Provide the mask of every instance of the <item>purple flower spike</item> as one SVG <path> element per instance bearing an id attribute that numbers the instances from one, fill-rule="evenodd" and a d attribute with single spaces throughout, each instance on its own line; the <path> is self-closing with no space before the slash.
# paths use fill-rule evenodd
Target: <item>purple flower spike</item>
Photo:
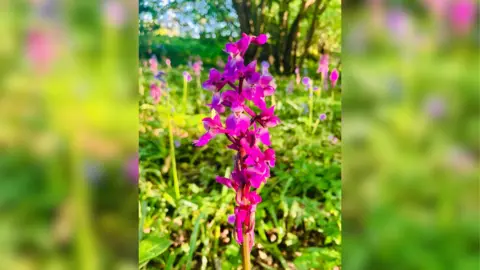
<path id="1" fill-rule="evenodd" d="M 207 105 L 218 113 L 214 118 L 203 118 L 204 125 L 207 132 L 193 143 L 197 146 L 204 146 L 218 134 L 224 134 L 231 143 L 226 147 L 236 152 L 233 170 L 229 178 L 219 176 L 215 178 L 218 183 L 233 189 L 236 193 L 235 201 L 236 205 L 234 215 L 228 216 L 228 222 L 235 225 L 235 239 L 240 244 L 247 244 L 250 249 L 254 246 L 255 211 L 257 204 L 261 202 L 263 198 L 254 190 L 265 183 L 270 176 L 270 168 L 275 166 L 275 151 L 270 148 L 272 142 L 268 129 L 279 124 L 280 120 L 274 113 L 274 107 L 266 107 L 265 96 L 272 96 L 276 90 L 276 86 L 272 76 L 268 72 L 268 62 L 262 62 L 262 73 L 257 72 L 257 64 L 255 60 L 247 64 L 244 61 L 243 57 L 250 44 L 261 45 L 267 42 L 267 37 L 264 33 L 257 36 L 242 34 L 241 38 L 235 42 L 226 44 L 225 51 L 230 55 L 222 73 L 214 68 L 210 70 L 209 78 L 202 85 L 206 90 L 211 91 L 213 95 L 211 103 Z M 251 101 L 258 110 L 251 109 L 246 101 Z M 223 124 L 219 114 L 223 114 L 226 116 Z"/>
<path id="2" fill-rule="evenodd" d="M 203 65 L 202 61 L 196 61 L 192 66 L 192 68 L 196 77 L 200 76 L 201 71 L 202 69 L 202 65 Z"/>
<path id="3" fill-rule="evenodd" d="M 330 75 L 330 80 L 332 84 L 333 87 L 335 87 L 338 79 L 339 78 L 339 74 L 337 70 L 338 69 L 333 69 Z"/>
<path id="4" fill-rule="evenodd" d="M 319 60 L 319 65 L 317 71 L 317 73 L 321 73 L 322 74 L 322 78 L 325 80 L 327 77 L 328 72 L 329 68 L 329 58 L 327 54 L 322 54 L 322 55 Z"/>
<path id="5" fill-rule="evenodd" d="M 311 86 L 311 79 L 308 77 L 304 77 L 302 80 L 302 84 L 304 84 L 306 90 L 308 90 Z"/>
<path id="6" fill-rule="evenodd" d="M 154 83 L 150 85 L 150 94 L 153 99 L 155 104 L 156 104 L 160 101 L 162 94 L 161 87 Z"/>
<path id="7" fill-rule="evenodd" d="M 152 56 L 149 60 L 150 69 L 154 75 L 155 74 L 158 72 L 158 62 L 156 57 L 154 56 Z"/>
<path id="8" fill-rule="evenodd" d="M 191 75 L 186 71 L 184 71 L 183 74 L 184 79 L 188 82 L 190 82 L 192 79 Z"/>
<path id="9" fill-rule="evenodd" d="M 227 83 L 220 72 L 213 68 L 210 71 L 209 75 L 209 79 L 202 84 L 203 88 L 209 91 L 218 91 L 222 89 L 226 84 Z"/>

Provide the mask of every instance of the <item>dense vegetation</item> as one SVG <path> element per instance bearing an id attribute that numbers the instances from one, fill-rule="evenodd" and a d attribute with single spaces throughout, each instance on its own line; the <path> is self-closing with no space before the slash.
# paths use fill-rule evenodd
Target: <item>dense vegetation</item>
<path id="1" fill-rule="evenodd" d="M 189 98 L 185 109 L 182 104 L 183 79 L 181 71 L 190 69 L 184 66 L 172 69 L 165 69 L 171 103 L 176 110 L 172 113 L 173 124 L 172 128 L 181 197 L 176 199 L 173 180 L 172 156 L 169 140 L 167 96 L 162 96 L 159 104 L 155 105 L 149 93 L 153 75 L 145 65 L 142 69 L 140 112 L 140 239 L 140 263 L 148 269 L 163 269 L 167 266 L 180 269 L 187 265 L 196 268 L 203 266 L 218 269 L 232 269 L 241 264 L 239 247 L 233 240 L 232 227 L 227 221 L 227 216 L 233 212 L 234 192 L 215 182 L 215 175 L 228 174 L 232 167 L 232 151 L 225 149 L 226 138 L 219 137 L 203 148 L 196 148 L 191 143 L 204 132 L 201 119 L 210 114 L 201 101 L 205 91 L 198 88 L 194 80 L 189 83 Z M 308 128 L 308 93 L 302 84 L 295 85 L 292 94 L 286 91 L 289 82 L 294 82 L 294 77 L 275 77 L 278 88 L 274 100 L 267 100 L 268 104 L 275 101 L 277 113 L 283 123 L 271 131 L 273 145 L 277 152 L 277 165 L 272 170 L 272 176 L 260 191 L 264 200 L 257 209 L 256 245 L 252 252 L 255 265 L 268 269 L 289 268 L 294 265 L 298 269 L 330 269 L 340 265 L 341 223 L 340 139 L 340 123 L 341 113 L 339 88 L 313 94 L 316 129 Z M 321 113 L 326 113 L 327 119 L 321 122 L 318 118 Z M 201 73 L 202 79 L 206 79 L 207 73 Z"/>

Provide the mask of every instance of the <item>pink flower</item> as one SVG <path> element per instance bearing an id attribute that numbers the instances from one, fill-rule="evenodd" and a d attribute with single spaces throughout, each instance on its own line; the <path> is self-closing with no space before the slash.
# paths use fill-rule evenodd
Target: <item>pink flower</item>
<path id="1" fill-rule="evenodd" d="M 48 34 L 44 32 L 34 30 L 28 33 L 27 39 L 27 43 L 26 52 L 28 58 L 32 63 L 38 71 L 42 71 L 50 66 L 55 56 L 55 47 L 54 49 L 55 40 Z"/>
<path id="2" fill-rule="evenodd" d="M 223 77 L 221 73 L 217 70 L 213 68 L 210 71 L 209 75 L 209 79 L 202 84 L 202 87 L 207 90 L 212 91 L 218 91 L 224 87 L 227 82 L 226 81 Z"/>
<path id="3" fill-rule="evenodd" d="M 476 22 L 477 5 L 475 1 L 469 0 L 459 0 L 453 2 L 450 11 L 449 18 L 454 29 L 457 33 L 462 35 L 467 33 L 471 31 L 474 26 Z"/>
<path id="4" fill-rule="evenodd" d="M 210 69 L 209 78 L 202 85 L 206 90 L 214 92 L 211 103 L 207 105 L 218 113 L 214 119 L 204 118 L 204 124 L 207 132 L 193 143 L 197 146 L 202 146 L 208 143 L 212 138 L 221 133 L 225 135 L 231 143 L 228 148 L 236 151 L 234 169 L 229 178 L 219 176 L 215 178 L 217 182 L 233 189 L 236 193 L 236 205 L 234 215 L 228 216 L 228 222 L 235 225 L 235 238 L 240 245 L 244 243 L 244 236 L 248 237 L 250 250 L 254 244 L 255 206 L 263 200 L 255 190 L 270 177 L 270 168 L 275 166 L 275 151 L 269 147 L 272 143 L 268 129 L 279 124 L 280 120 L 274 113 L 274 107 L 267 108 L 265 102 L 265 96 L 270 96 L 274 94 L 276 86 L 272 77 L 267 73 L 268 63 L 262 65 L 263 71 L 261 75 L 256 69 L 258 64 L 255 60 L 246 65 L 243 58 L 250 44 L 263 45 L 267 40 L 267 36 L 263 34 L 254 36 L 243 34 L 239 41 L 226 44 L 225 50 L 229 55 L 223 73 L 215 69 Z M 248 106 L 245 100 L 251 101 L 260 110 L 260 114 Z M 224 126 L 219 115 L 224 113 L 229 110 Z M 263 151 L 261 147 L 268 148 Z M 222 90 L 227 86 L 227 90 Z"/>
<path id="5" fill-rule="evenodd" d="M 227 130 L 225 130 L 221 122 L 219 115 L 217 113 L 213 119 L 211 118 L 205 118 L 202 120 L 205 128 L 207 132 L 197 140 L 193 143 L 197 146 L 203 146 L 207 144 L 210 140 L 218 134 L 223 133 L 227 133 Z"/>
<path id="6" fill-rule="evenodd" d="M 196 61 L 192 66 L 192 68 L 196 77 L 200 76 L 200 75 L 202 68 L 202 63 L 203 65 L 202 61 Z"/>
<path id="7" fill-rule="evenodd" d="M 168 58 L 166 58 L 165 62 L 168 68 L 171 68 L 171 60 Z"/>
<path id="8" fill-rule="evenodd" d="M 325 80 L 327 76 L 329 68 L 329 56 L 326 54 L 322 54 L 319 60 L 319 65 L 317 71 L 317 73 L 321 73 L 322 74 L 322 78 Z"/>
<path id="9" fill-rule="evenodd" d="M 153 74 L 157 74 L 158 70 L 158 65 L 157 58 L 154 56 L 153 56 L 149 59 L 150 69 L 151 70 Z"/>
<path id="10" fill-rule="evenodd" d="M 337 70 L 338 69 L 333 69 L 331 73 L 330 74 L 330 80 L 331 82 L 333 87 L 335 87 L 338 79 L 339 78 L 339 74 Z"/>
<path id="11" fill-rule="evenodd" d="M 192 79 L 191 75 L 186 71 L 184 71 L 183 74 L 184 79 L 188 82 L 190 82 Z"/>
<path id="12" fill-rule="evenodd" d="M 162 92 L 160 86 L 155 83 L 154 83 L 150 85 L 150 94 L 153 99 L 155 104 L 157 104 L 159 102 L 162 95 Z"/>
<path id="13" fill-rule="evenodd" d="M 302 80 L 302 84 L 304 84 L 305 88 L 306 89 L 308 90 L 311 86 L 311 79 L 308 77 L 304 77 Z"/>

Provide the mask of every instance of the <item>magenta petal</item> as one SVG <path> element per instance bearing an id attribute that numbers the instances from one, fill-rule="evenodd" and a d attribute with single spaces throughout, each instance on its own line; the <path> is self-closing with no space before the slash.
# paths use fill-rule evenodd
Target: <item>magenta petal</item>
<path id="1" fill-rule="evenodd" d="M 265 75 L 263 76 L 261 76 L 260 79 L 260 84 L 264 85 L 268 85 L 272 80 L 273 78 L 271 76 Z"/>
<path id="2" fill-rule="evenodd" d="M 193 142 L 195 146 L 200 147 L 206 145 L 213 137 L 213 135 L 209 132 L 208 132 L 203 135 L 197 140 L 193 141 Z"/>
<path id="3" fill-rule="evenodd" d="M 261 34 L 259 35 L 255 38 L 254 43 L 258 45 L 262 45 L 266 43 L 268 39 L 267 35 L 265 34 Z"/>
<path id="4" fill-rule="evenodd" d="M 261 202 L 262 200 L 262 198 L 254 191 L 253 191 L 249 193 L 249 201 L 253 204 L 255 205 Z"/>
<path id="5" fill-rule="evenodd" d="M 260 77 L 260 73 L 256 72 L 254 72 L 247 78 L 247 82 L 251 84 L 255 84 L 259 81 Z"/>
<path id="6" fill-rule="evenodd" d="M 264 144 L 268 146 L 272 145 L 271 144 L 270 137 L 270 133 L 269 135 L 268 129 L 264 128 L 261 128 L 259 132 L 259 140 Z"/>
<path id="7" fill-rule="evenodd" d="M 226 128 L 229 130 L 234 131 L 236 128 L 236 121 L 235 116 L 236 115 L 232 114 L 228 116 L 225 123 L 226 123 Z"/>
<path id="8" fill-rule="evenodd" d="M 242 244 L 243 242 L 243 232 L 242 225 L 238 226 L 237 224 L 236 229 L 236 233 L 237 239 L 236 239 L 238 244 Z"/>
<path id="9" fill-rule="evenodd" d="M 235 223 L 235 215 L 229 215 L 227 219 L 228 223 L 233 224 Z"/>
<path id="10" fill-rule="evenodd" d="M 228 43 L 227 42 L 225 50 L 228 54 L 229 53 L 235 54 L 239 52 L 237 47 L 236 44 Z"/>
<path id="11" fill-rule="evenodd" d="M 265 161 L 267 161 L 271 167 L 274 167 L 275 165 L 276 156 L 275 155 L 275 151 L 273 149 L 269 148 L 270 149 L 265 150 L 264 154 L 265 156 Z"/>
<path id="12" fill-rule="evenodd" d="M 214 179 L 219 183 L 222 184 L 230 188 L 234 188 L 232 186 L 232 180 L 228 178 L 218 176 Z"/>
<path id="13" fill-rule="evenodd" d="M 307 86 L 310 84 L 310 78 L 309 77 L 305 77 L 303 78 L 302 79 L 302 83 Z"/>
<path id="14" fill-rule="evenodd" d="M 244 114 L 241 114 L 237 121 L 237 131 L 241 132 L 245 132 L 248 128 L 250 124 L 250 118 Z"/>

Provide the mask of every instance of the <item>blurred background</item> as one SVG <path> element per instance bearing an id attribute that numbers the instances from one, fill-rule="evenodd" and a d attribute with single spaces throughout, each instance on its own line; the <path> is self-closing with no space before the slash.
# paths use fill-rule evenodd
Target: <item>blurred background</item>
<path id="1" fill-rule="evenodd" d="M 138 233 L 137 181 L 138 107 L 136 100 L 138 80 L 137 64 L 138 7 L 136 1 L 6 0 L 1 2 L 0 31 L 2 38 L 0 45 L 0 260 L 0 269 L 137 269 L 137 251 Z"/>
<path id="2" fill-rule="evenodd" d="M 203 132 L 200 121 L 207 112 L 197 82 L 205 80 L 209 67 L 221 67 L 226 61 L 222 50 L 226 41 L 237 38 L 241 31 L 269 33 L 271 44 L 248 54 L 267 62 L 278 86 L 275 104 L 283 124 L 272 129 L 273 146 L 277 151 L 278 165 L 261 193 L 264 199 L 257 211 L 256 245 L 252 254 L 259 269 L 478 269 L 479 239 L 479 61 L 478 0 L 343 1 L 341 11 L 339 1 L 284 1 L 251 1 L 248 12 L 239 8 L 243 2 L 87 0 L 3 0 L 0 21 L 0 208 L 0 269 L 134 269 L 138 266 L 156 269 L 187 267 L 235 268 L 241 262 L 225 217 L 233 210 L 233 192 L 214 183 L 213 176 L 228 173 L 231 159 L 220 138 L 204 149 L 193 149 L 190 143 Z M 324 92 L 314 92 L 314 123 L 319 120 L 313 136 L 308 128 L 309 94 L 297 77 L 309 76 Z M 324 86 L 317 71 L 321 53 L 329 55 L 328 68 L 342 71 L 336 87 Z M 150 59 L 154 54 L 165 81 L 157 104 L 151 96 L 151 82 L 164 83 L 154 79 Z M 182 112 L 183 71 L 189 71 L 193 79 L 188 85 L 186 113 Z M 175 195 L 170 145 L 174 145 L 180 200 Z M 170 94 L 174 112 L 161 109 Z M 201 59 L 200 76 L 196 76 L 193 65 Z M 293 55 L 279 59 L 289 46 Z M 294 21 L 299 25 L 287 43 Z M 166 127 L 168 114 L 172 117 L 173 128 Z M 310 29 L 315 29 L 306 50 Z M 138 154 L 142 160 L 138 177 Z M 167 131 L 172 130 L 172 144 Z"/>
<path id="3" fill-rule="evenodd" d="M 252 45 L 246 55 L 246 63 L 257 58 L 257 70 L 263 74 L 273 74 L 276 91 L 274 98 L 266 97 L 268 106 L 275 105 L 275 112 L 283 122 L 278 126 L 270 129 L 272 145 L 276 152 L 276 167 L 272 169 L 272 176 L 259 191 L 263 199 L 256 211 L 255 245 L 252 251 L 252 263 L 255 269 L 340 269 L 341 265 L 341 132 L 340 128 L 341 112 L 341 6 L 339 0 L 169 1 L 141 1 L 139 6 L 140 114 L 139 154 L 140 158 L 139 199 L 140 218 L 139 229 L 139 265 L 141 269 L 241 269 L 241 250 L 233 235 L 233 226 L 227 223 L 227 217 L 233 213 L 235 192 L 215 182 L 215 176 L 229 176 L 233 168 L 233 151 L 226 148 L 228 141 L 222 136 L 215 137 L 206 147 L 196 147 L 191 144 L 205 132 L 201 119 L 212 115 L 206 105 L 212 101 L 212 93 L 201 88 L 201 83 L 207 80 L 210 67 L 223 71 L 228 56 L 224 51 L 226 43 L 238 40 L 242 32 L 255 35 L 262 33 L 268 34 L 268 43 L 260 47 Z"/>
<path id="4" fill-rule="evenodd" d="M 342 60 L 344 69 L 343 78 L 344 89 L 342 103 L 343 165 L 342 169 L 343 193 L 342 209 L 343 225 L 343 268 L 350 269 L 479 269 L 479 167 L 479 62 L 478 1 L 468 0 L 372 1 L 344 1 L 342 8 L 343 41 Z"/>

